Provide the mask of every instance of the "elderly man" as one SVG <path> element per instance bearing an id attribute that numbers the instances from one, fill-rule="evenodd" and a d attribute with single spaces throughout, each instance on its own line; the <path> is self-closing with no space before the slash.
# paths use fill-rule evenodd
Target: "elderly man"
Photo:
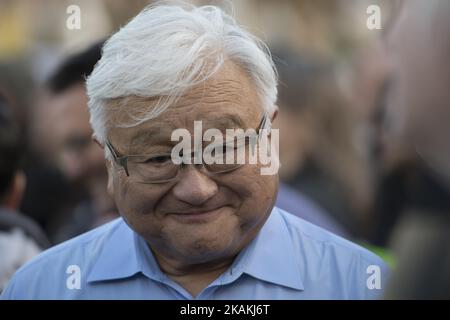
<path id="1" fill-rule="evenodd" d="M 48 250 L 16 273 L 3 295 L 7 299 L 39 298 L 60 299 L 350 299 L 374 298 L 380 295 L 386 277 L 384 264 L 378 257 L 355 245 L 273 206 L 276 198 L 278 183 L 276 171 L 266 169 L 274 163 L 263 163 L 262 158 L 252 161 L 251 150 L 260 150 L 264 137 L 275 139 L 276 135 L 269 135 L 270 124 L 276 115 L 276 77 L 270 56 L 261 43 L 237 25 L 233 19 L 215 6 L 161 5 L 147 8 L 107 41 L 101 59 L 87 82 L 91 120 L 95 138 L 104 149 L 109 177 L 108 188 L 113 195 L 122 217 L 110 223 Z M 217 132 L 227 135 L 230 129 L 246 129 L 256 131 L 256 149 L 254 135 L 232 140 L 234 147 L 220 142 Z M 198 156 L 200 149 L 214 142 L 213 161 Z M 247 146 L 253 146 L 242 158 L 246 161 L 223 162 L 232 154 L 238 159 Z M 276 152 L 273 142 L 268 140 L 271 156 Z M 181 143 L 192 144 L 195 148 L 179 148 Z M 194 135 L 186 140 L 185 133 Z"/>

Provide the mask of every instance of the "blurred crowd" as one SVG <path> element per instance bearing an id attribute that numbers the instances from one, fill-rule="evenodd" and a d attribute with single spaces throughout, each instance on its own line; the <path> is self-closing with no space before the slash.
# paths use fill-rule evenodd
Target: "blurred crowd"
<path id="1" fill-rule="evenodd" d="M 280 128 L 280 187 L 277 206 L 366 247 L 378 254 L 392 267 L 392 280 L 386 293 L 387 298 L 450 298 L 450 125 L 450 2 L 446 0 L 421 1 L 289 0 L 237 0 L 223 3 L 225 7 L 233 6 L 239 21 L 268 44 L 279 75 L 278 117 L 273 126 Z M 16 1 L 0 0 L 0 291 L 17 268 L 42 250 L 87 231 L 119 216 L 108 190 L 103 150 L 92 140 L 84 82 L 101 56 L 102 45 L 106 37 L 152 1 Z M 76 3 L 81 9 L 81 30 L 68 30 L 65 24 L 66 7 Z M 381 8 L 381 30 L 369 30 L 367 7 L 374 4 Z M 195 1 L 200 4 L 222 2 L 218 1 Z"/>

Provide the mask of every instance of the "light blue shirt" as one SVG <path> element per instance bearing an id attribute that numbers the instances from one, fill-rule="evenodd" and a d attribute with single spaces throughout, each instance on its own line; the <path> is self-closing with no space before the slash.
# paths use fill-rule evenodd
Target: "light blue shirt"
<path id="1" fill-rule="evenodd" d="M 370 252 L 348 241 L 275 207 L 267 221 L 258 234 L 236 258 L 230 268 L 203 290 L 195 299 L 369 299 L 379 297 L 384 287 L 387 269 L 382 260 Z M 194 299 L 187 291 L 169 278 L 161 271 L 144 239 L 131 230 L 123 220 L 119 218 L 107 224 L 52 248 L 44 252 L 18 270 L 1 296 L 4 299 Z"/>

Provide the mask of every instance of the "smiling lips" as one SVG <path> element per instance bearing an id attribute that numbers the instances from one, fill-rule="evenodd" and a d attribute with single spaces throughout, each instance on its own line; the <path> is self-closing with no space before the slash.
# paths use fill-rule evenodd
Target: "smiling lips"
<path id="1" fill-rule="evenodd" d="M 184 212 L 178 212 L 172 214 L 181 215 L 200 215 L 204 214 L 211 213 L 220 209 L 224 207 L 222 206 L 211 209 L 204 209 L 192 210 Z"/>
<path id="2" fill-rule="evenodd" d="M 224 207 L 226 206 L 222 206 L 211 209 L 202 209 L 185 211 L 173 213 L 169 214 L 177 218 L 190 220 L 203 219 L 201 220 L 211 217 L 215 216 L 223 212 Z"/>

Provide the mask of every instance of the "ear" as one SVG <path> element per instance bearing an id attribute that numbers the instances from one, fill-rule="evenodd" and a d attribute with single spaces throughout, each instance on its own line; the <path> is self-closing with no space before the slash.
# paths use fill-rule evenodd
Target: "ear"
<path id="1" fill-rule="evenodd" d="M 114 196 L 114 190 L 113 175 L 114 169 L 112 163 L 113 162 L 109 159 L 107 158 L 105 159 L 107 170 L 107 176 L 108 174 L 107 181 L 107 189 L 108 193 L 112 196 Z"/>
<path id="2" fill-rule="evenodd" d="M 92 140 L 103 149 L 104 149 L 104 145 L 102 145 L 98 139 L 93 134 L 92 136 Z"/>
<path id="3" fill-rule="evenodd" d="M 104 146 L 98 139 L 98 138 L 93 135 L 92 136 L 92 140 L 97 144 L 104 150 L 105 156 L 105 162 L 107 170 L 107 176 L 108 174 L 107 181 L 107 189 L 108 193 L 112 196 L 114 196 L 113 177 L 113 171 L 114 169 L 111 160 L 106 157 L 106 154 Z"/>
<path id="4" fill-rule="evenodd" d="M 276 118 L 278 114 L 279 109 L 278 105 L 274 105 L 275 108 L 270 120 L 271 120 L 271 123 L 273 123 Z"/>

